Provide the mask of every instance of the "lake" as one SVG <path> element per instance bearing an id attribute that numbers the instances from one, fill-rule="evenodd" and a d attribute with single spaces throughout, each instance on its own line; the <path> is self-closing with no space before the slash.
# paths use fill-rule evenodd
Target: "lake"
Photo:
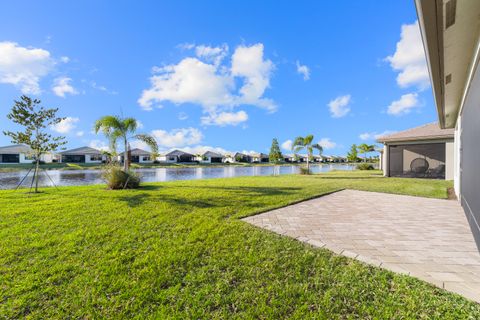
<path id="1" fill-rule="evenodd" d="M 246 176 L 265 176 L 272 175 L 275 169 L 277 174 L 295 174 L 299 172 L 299 166 L 295 165 L 287 165 L 283 166 L 230 166 L 208 167 L 188 167 L 148 168 L 136 170 L 140 175 L 143 182 L 153 182 L 202 179 L 235 177 Z M 103 184 L 100 170 L 51 170 L 45 171 L 41 170 L 39 178 L 39 185 L 44 186 L 53 186 L 52 182 L 58 186 L 75 186 L 82 185 Z M 0 173 L 0 189 L 14 189 L 20 182 L 27 173 L 27 171 L 19 171 L 15 172 L 10 172 Z M 355 169 L 355 165 L 347 164 L 315 164 L 310 166 L 313 173 L 326 172 L 333 170 L 351 170 Z M 33 174 L 31 172 L 28 178 L 22 183 L 22 187 L 29 187 L 32 179 Z"/>

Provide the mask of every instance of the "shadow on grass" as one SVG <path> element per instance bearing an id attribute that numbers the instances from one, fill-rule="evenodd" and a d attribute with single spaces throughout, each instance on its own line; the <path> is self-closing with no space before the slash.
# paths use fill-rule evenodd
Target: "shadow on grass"
<path id="1" fill-rule="evenodd" d="M 287 195 L 299 190 L 301 188 L 286 187 L 288 188 L 262 187 L 215 187 L 201 186 L 183 187 L 176 186 L 172 188 L 187 188 L 192 189 L 191 198 L 188 194 L 182 195 L 174 195 L 162 193 L 141 193 L 118 197 L 117 199 L 124 202 L 131 208 L 140 206 L 147 202 L 167 203 L 177 206 L 189 206 L 199 208 L 229 207 L 240 204 L 244 207 L 255 207 L 257 204 L 255 196 L 270 196 Z M 159 186 L 145 186 L 138 190 L 157 190 L 162 188 Z M 233 197 L 229 197 L 229 193 L 236 195 Z M 211 191 L 211 193 L 206 192 L 205 189 Z M 197 191 L 203 189 L 201 192 Z"/>

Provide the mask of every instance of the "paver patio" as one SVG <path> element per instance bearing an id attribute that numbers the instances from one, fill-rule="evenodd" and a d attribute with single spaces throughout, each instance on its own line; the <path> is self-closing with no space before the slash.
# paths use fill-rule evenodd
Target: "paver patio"
<path id="1" fill-rule="evenodd" d="M 455 292 L 480 303 L 480 254 L 476 246 L 463 210 L 457 201 L 433 199 L 408 196 L 350 190 L 344 190 L 329 195 L 243 219 L 252 224 L 308 243 L 315 246 L 326 248 L 343 255 L 396 272 L 408 274 L 450 291 Z"/>

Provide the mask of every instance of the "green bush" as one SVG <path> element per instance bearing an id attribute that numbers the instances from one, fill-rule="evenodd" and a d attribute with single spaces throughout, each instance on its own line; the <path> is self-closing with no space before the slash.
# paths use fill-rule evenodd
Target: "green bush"
<path id="1" fill-rule="evenodd" d="M 358 164 L 356 167 L 357 170 L 374 170 L 374 169 L 373 165 L 366 163 L 360 163 L 362 164 Z"/>
<path id="2" fill-rule="evenodd" d="M 106 183 L 109 189 L 115 190 L 118 189 L 134 189 L 139 187 L 140 183 L 140 178 L 135 172 L 131 171 L 126 172 L 120 167 L 116 165 L 110 165 L 105 168 L 103 172 L 102 176 Z"/>

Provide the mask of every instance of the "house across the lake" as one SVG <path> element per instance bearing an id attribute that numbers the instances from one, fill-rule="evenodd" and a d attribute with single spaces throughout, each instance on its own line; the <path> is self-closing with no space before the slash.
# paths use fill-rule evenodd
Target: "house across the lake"
<path id="1" fill-rule="evenodd" d="M 222 154 L 213 152 L 211 151 L 206 151 L 198 157 L 197 156 L 197 161 L 201 162 L 202 163 L 222 163 L 225 157 Z"/>
<path id="2" fill-rule="evenodd" d="M 233 157 L 233 161 L 232 162 L 248 163 L 252 162 L 252 157 L 249 155 L 243 153 L 237 152 L 236 152 Z"/>
<path id="3" fill-rule="evenodd" d="M 138 148 L 135 148 L 130 151 L 130 162 L 133 163 L 153 163 L 154 160 L 152 156 L 152 153 Z M 125 157 L 125 153 L 122 153 L 119 158 L 120 161 L 123 162 Z"/>
<path id="4" fill-rule="evenodd" d="M 400 177 L 432 178 L 453 180 L 454 168 L 453 160 L 454 152 L 454 129 L 441 129 L 437 123 L 432 123 L 381 137 L 376 140 L 384 144 L 384 149 L 382 153 L 382 167 L 385 176 Z"/>
<path id="5" fill-rule="evenodd" d="M 17 164 L 21 163 L 26 164 L 31 163 L 35 161 L 35 157 L 32 153 L 31 147 L 21 144 L 16 145 L 12 145 L 8 146 L 0 147 L 0 164 Z M 49 163 L 53 162 L 57 160 L 55 154 L 51 153 L 46 153 L 41 155 L 40 160 L 44 162 Z"/>
<path id="6" fill-rule="evenodd" d="M 264 163 L 269 162 L 269 157 L 267 154 L 261 153 L 255 153 L 251 154 L 251 161 L 249 162 L 258 163 Z"/>
<path id="7" fill-rule="evenodd" d="M 174 150 L 162 156 L 160 156 L 160 160 L 169 163 L 178 163 L 191 162 L 195 162 L 195 155 L 179 150 Z"/>
<path id="8" fill-rule="evenodd" d="M 101 163 L 106 161 L 106 157 L 101 151 L 90 147 L 85 146 L 83 147 L 77 148 L 60 152 L 60 162 L 67 163 Z"/>

